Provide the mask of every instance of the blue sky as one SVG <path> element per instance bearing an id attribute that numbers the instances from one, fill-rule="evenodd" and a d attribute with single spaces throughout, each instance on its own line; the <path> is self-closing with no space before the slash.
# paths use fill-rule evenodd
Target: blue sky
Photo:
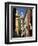
<path id="1" fill-rule="evenodd" d="M 27 9 L 28 8 L 21 7 L 20 8 L 16 8 L 17 11 L 18 9 L 18 12 L 20 15 L 21 16 L 25 14 Z"/>

